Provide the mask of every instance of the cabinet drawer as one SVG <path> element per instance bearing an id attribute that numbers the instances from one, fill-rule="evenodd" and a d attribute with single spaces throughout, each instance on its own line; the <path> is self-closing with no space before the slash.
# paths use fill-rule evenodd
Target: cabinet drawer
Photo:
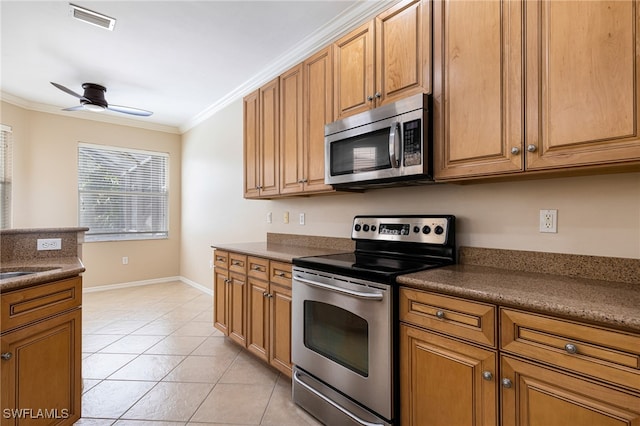
<path id="1" fill-rule="evenodd" d="M 542 315 L 528 313 L 503 308 L 500 312 L 501 326 L 501 350 L 557 366 L 634 389 L 640 391 L 640 335 L 592 326 Z"/>
<path id="2" fill-rule="evenodd" d="M 247 256 L 235 253 L 229 253 L 229 265 L 228 267 L 230 271 L 237 272 L 245 274 L 246 272 Z"/>
<path id="3" fill-rule="evenodd" d="M 269 278 L 269 260 L 267 259 L 249 256 L 247 260 L 248 264 L 248 276 L 253 277 L 267 281 Z"/>
<path id="4" fill-rule="evenodd" d="M 270 263 L 270 281 L 280 284 L 289 288 L 291 288 L 292 284 L 292 265 L 288 263 L 272 261 Z"/>
<path id="5" fill-rule="evenodd" d="M 229 253 L 225 251 L 219 250 L 215 250 L 214 253 L 214 259 L 213 259 L 215 267 L 227 269 L 228 265 Z"/>
<path id="6" fill-rule="evenodd" d="M 463 339 L 496 348 L 496 306 L 427 292 L 403 287 L 400 291 L 400 320 L 413 325 L 433 330 Z"/>
<path id="7" fill-rule="evenodd" d="M 80 276 L 72 278 L 53 282 L 1 294 L 1 306 L 0 306 L 3 332 L 80 306 L 82 299 L 82 281 Z"/>

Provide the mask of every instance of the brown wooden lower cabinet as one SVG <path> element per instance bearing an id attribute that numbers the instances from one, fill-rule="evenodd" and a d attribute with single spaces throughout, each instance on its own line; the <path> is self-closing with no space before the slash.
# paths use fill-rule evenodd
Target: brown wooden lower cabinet
<path id="1" fill-rule="evenodd" d="M 563 426 L 567 425 L 604 426 L 640 425 L 640 395 L 634 395 L 614 386 L 608 385 L 540 365 L 508 356 L 501 356 L 501 375 L 508 387 L 503 386 L 501 392 L 502 414 L 502 426 Z"/>
<path id="2" fill-rule="evenodd" d="M 291 264 L 236 253 L 232 253 L 216 250 L 214 257 L 215 270 L 214 275 L 214 326 L 259 358 L 290 377 L 292 373 L 291 352 Z M 229 269 L 223 269 L 227 264 Z M 235 258 L 235 266 L 232 266 Z"/>
<path id="3" fill-rule="evenodd" d="M 605 328 L 545 315 L 495 306 L 470 300 L 407 288 L 400 288 L 400 418 L 402 426 L 476 426 L 480 425 L 521 426 L 640 426 L 640 334 Z M 500 331 L 499 347 L 494 339 L 493 329 Z"/>
<path id="4" fill-rule="evenodd" d="M 0 343 L 2 356 L 0 360 L 1 377 L 0 394 L 2 410 L 0 421 L 1 426 L 18 425 L 71 425 L 80 418 L 82 385 L 81 374 L 81 326 L 82 318 L 80 306 L 81 300 L 81 277 L 49 283 L 22 290 L 12 291 L 2 294 L 3 313 L 20 311 L 34 320 L 9 330 L 3 328 Z M 27 297 L 20 292 L 26 292 L 35 298 Z M 6 328 L 7 321 L 1 325 Z M 56 311 L 56 306 L 63 307 Z"/>
<path id="5" fill-rule="evenodd" d="M 477 425 L 488 426 L 497 424 L 497 351 L 485 349 L 402 324 L 400 328 L 400 347 L 401 425 L 437 426 L 454 425 Z"/>

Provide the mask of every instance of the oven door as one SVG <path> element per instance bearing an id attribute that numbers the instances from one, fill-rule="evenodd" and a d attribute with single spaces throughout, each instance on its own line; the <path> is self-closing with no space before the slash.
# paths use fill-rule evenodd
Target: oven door
<path id="1" fill-rule="evenodd" d="M 294 267 L 292 298 L 292 360 L 296 366 L 386 419 L 393 419 L 393 345 L 392 290 L 391 286 Z"/>

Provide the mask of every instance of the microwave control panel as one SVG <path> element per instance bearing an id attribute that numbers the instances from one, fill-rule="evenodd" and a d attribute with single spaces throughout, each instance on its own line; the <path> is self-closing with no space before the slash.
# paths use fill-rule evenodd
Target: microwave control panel
<path id="1" fill-rule="evenodd" d="M 411 121 L 405 122 L 403 126 L 403 161 L 405 167 L 419 165 L 422 163 L 422 137 L 421 120 L 417 119 Z"/>

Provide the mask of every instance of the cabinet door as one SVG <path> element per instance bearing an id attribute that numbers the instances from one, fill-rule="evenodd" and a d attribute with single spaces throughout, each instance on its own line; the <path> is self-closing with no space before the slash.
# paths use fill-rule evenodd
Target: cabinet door
<path id="1" fill-rule="evenodd" d="M 279 110 L 279 77 L 260 88 L 260 118 L 259 122 L 260 128 L 260 174 L 259 176 L 260 196 L 268 196 L 277 195 L 279 191 Z"/>
<path id="2" fill-rule="evenodd" d="M 228 271 L 223 269 L 215 268 L 214 271 L 214 313 L 213 311 L 214 327 L 216 328 L 226 335 L 229 335 L 227 307 L 227 297 L 228 275 Z"/>
<path id="3" fill-rule="evenodd" d="M 246 285 L 246 275 L 231 273 L 227 291 L 228 327 L 228 333 L 229 337 L 241 345 L 246 347 L 246 297 L 245 293 Z"/>
<path id="4" fill-rule="evenodd" d="M 401 423 L 405 425 L 468 425 L 497 425 L 497 358 L 496 351 L 487 350 L 402 324 L 400 328 L 400 389 Z M 488 380 L 484 378 L 483 374 L 487 375 Z"/>
<path id="5" fill-rule="evenodd" d="M 335 94 L 335 109 L 336 119 L 340 119 L 372 108 L 374 104 L 375 83 L 374 78 L 374 21 L 371 21 L 354 30 L 334 43 Z"/>
<path id="6" fill-rule="evenodd" d="M 80 400 L 81 392 L 81 310 L 77 309 L 72 311 L 3 335 L 1 339 L 1 353 L 11 353 L 11 359 L 0 361 L 2 378 L 1 395 L 2 409 L 33 409 L 32 416 L 38 416 L 38 410 L 42 410 L 43 419 L 21 419 L 20 424 L 71 425 L 80 418 L 81 411 Z M 19 421 L 2 416 L 1 425 L 17 425 Z"/>
<path id="7" fill-rule="evenodd" d="M 259 194 L 260 159 L 259 148 L 259 89 L 243 98 L 243 127 L 244 149 L 244 198 L 256 198 Z"/>
<path id="8" fill-rule="evenodd" d="M 280 193 L 284 194 L 302 192 L 304 175 L 303 164 L 303 65 L 299 64 L 280 76 Z"/>
<path id="9" fill-rule="evenodd" d="M 270 342 L 270 364 L 291 378 L 292 363 L 291 360 L 291 310 L 292 294 L 291 287 L 270 283 L 270 333 L 271 337 Z"/>
<path id="10" fill-rule="evenodd" d="M 434 78 L 433 82 L 434 104 L 434 174 L 437 179 L 485 175 L 521 171 L 523 167 L 522 146 L 523 142 L 522 37 L 522 2 L 505 0 L 495 1 L 469 1 L 450 0 L 434 2 Z"/>
<path id="11" fill-rule="evenodd" d="M 640 51 L 638 2 L 631 0 L 578 2 L 541 0 L 534 2 L 526 2 L 527 32 L 526 48 L 527 56 L 527 144 L 536 148 L 535 152 L 527 153 L 527 169 L 534 169 L 622 162 L 640 159 Z"/>
<path id="12" fill-rule="evenodd" d="M 510 387 L 501 389 L 502 426 L 527 426 L 542 425 L 546 426 L 585 425 L 627 426 L 640 424 L 640 396 L 626 393 L 613 386 L 609 386 L 568 374 L 506 356 L 501 356 L 501 380 L 510 380 Z"/>
<path id="13" fill-rule="evenodd" d="M 382 96 L 377 100 L 376 106 L 392 102 L 404 97 L 419 93 L 431 93 L 431 31 L 430 2 L 419 0 L 405 0 L 379 15 L 375 20 L 376 52 L 376 92 Z"/>
<path id="14" fill-rule="evenodd" d="M 325 125 L 334 121 L 333 110 L 333 67 L 332 48 L 329 46 L 306 60 L 303 64 L 304 68 L 303 77 L 304 75 L 303 115 L 305 119 L 303 124 L 304 136 L 304 164 L 304 190 L 308 192 L 331 191 L 332 187 L 324 183 L 325 175 L 324 129 Z"/>
<path id="15" fill-rule="evenodd" d="M 252 278 L 247 279 L 248 286 L 247 303 L 248 307 L 247 318 L 247 349 L 266 362 L 268 362 L 269 329 L 268 325 L 269 317 L 269 311 L 268 282 Z"/>

